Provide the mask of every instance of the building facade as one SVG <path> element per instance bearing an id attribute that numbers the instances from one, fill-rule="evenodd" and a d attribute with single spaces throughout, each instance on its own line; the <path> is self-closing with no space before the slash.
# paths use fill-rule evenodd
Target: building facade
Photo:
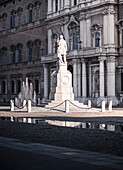
<path id="1" fill-rule="evenodd" d="M 43 77 L 44 73 L 43 72 L 43 66 L 41 63 L 41 56 L 47 53 L 47 33 L 46 29 L 47 27 L 45 22 L 47 14 L 47 0 L 40 0 L 36 1 L 32 0 L 0 0 L 0 102 L 9 102 L 10 99 L 14 99 L 18 95 L 21 90 L 23 82 L 28 77 L 29 84 L 31 81 L 35 90 L 38 98 L 43 98 L 43 91 L 44 87 L 43 82 L 44 82 Z"/>
<path id="2" fill-rule="evenodd" d="M 57 67 L 57 47 L 56 49 L 57 38 L 59 34 L 63 34 L 63 35 L 67 42 L 68 48 L 67 56 L 68 70 L 70 70 L 73 76 L 73 86 L 75 99 L 85 102 L 88 98 L 92 100 L 97 106 L 101 100 L 104 99 L 107 101 L 111 99 L 113 100 L 113 105 L 123 104 L 123 1 L 121 0 L 118 1 L 114 0 L 92 0 L 94 1 L 86 0 L 48 0 L 48 11 L 47 15 L 48 33 L 48 55 L 43 57 L 41 61 L 44 65 L 44 85 L 44 97 L 49 98 L 50 91 L 52 87 L 51 82 L 52 74 Z"/>
<path id="3" fill-rule="evenodd" d="M 37 98 L 44 99 L 44 101 L 48 99 L 53 99 L 50 94 L 51 94 L 53 84 L 52 83 L 53 74 L 57 69 L 58 62 L 57 51 L 57 39 L 61 33 L 67 42 L 68 49 L 67 54 L 67 58 L 68 70 L 72 73 L 73 81 L 73 87 L 75 99 L 84 102 L 88 99 L 91 99 L 94 103 L 98 105 L 102 99 L 108 100 L 113 99 L 113 105 L 123 104 L 123 0 L 92 0 L 94 1 L 86 0 L 40 0 L 36 1 L 30 0 L 16 0 L 18 1 L 10 0 L 0 0 L 0 102 L 4 102 L 16 97 L 21 90 L 23 81 L 28 77 L 29 81 L 33 83 L 34 89 L 37 94 Z"/>

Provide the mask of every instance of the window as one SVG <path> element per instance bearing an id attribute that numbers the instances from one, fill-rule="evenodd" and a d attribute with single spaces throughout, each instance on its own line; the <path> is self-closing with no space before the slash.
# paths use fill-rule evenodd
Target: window
<path id="1" fill-rule="evenodd" d="M 4 12 L 2 16 L 3 20 L 3 30 L 6 30 L 7 22 L 7 14 L 5 13 Z"/>
<path id="2" fill-rule="evenodd" d="M 11 84 L 11 93 L 14 94 L 14 81 L 12 79 Z"/>
<path id="3" fill-rule="evenodd" d="M 74 5 L 77 5 L 77 0 L 74 0 Z"/>
<path id="4" fill-rule="evenodd" d="M 17 93 L 19 94 L 21 91 L 21 81 L 19 79 L 17 82 Z"/>
<path id="5" fill-rule="evenodd" d="M 33 4 L 30 3 L 27 7 L 26 14 L 26 23 L 31 23 L 32 21 L 32 14 Z"/>
<path id="6" fill-rule="evenodd" d="M 13 51 L 10 51 L 9 56 L 9 63 L 12 64 L 15 62 L 15 55 Z"/>
<path id="7" fill-rule="evenodd" d="M 5 81 L 3 81 L 2 84 L 2 93 L 5 94 Z"/>
<path id="8" fill-rule="evenodd" d="M 32 48 L 27 48 L 26 51 L 26 61 L 31 61 L 32 59 Z"/>
<path id="9" fill-rule="evenodd" d="M 55 0 L 55 9 L 57 13 L 58 10 L 58 0 Z"/>
<path id="10" fill-rule="evenodd" d="M 17 63 L 21 61 L 21 51 L 20 50 L 16 50 L 15 55 L 15 62 Z"/>
<path id="11" fill-rule="evenodd" d="M 7 60 L 6 53 L 7 52 L 3 52 L 3 65 L 7 64 L 6 63 L 6 58 Z"/>
<path id="12" fill-rule="evenodd" d="M 78 49 L 78 41 L 77 32 L 73 32 L 73 48 L 74 50 Z"/>
<path id="13" fill-rule="evenodd" d="M 38 45 L 36 45 L 35 49 L 36 59 L 39 59 L 40 53 L 40 49 Z"/>
<path id="14" fill-rule="evenodd" d="M 26 23 L 28 23 L 32 22 L 32 10 L 27 10 L 26 13 Z"/>
<path id="15" fill-rule="evenodd" d="M 15 26 L 15 17 L 16 11 L 14 9 L 11 13 L 10 20 L 10 28 L 14 28 Z"/>
<path id="16" fill-rule="evenodd" d="M 40 20 L 39 19 L 39 7 L 36 7 L 36 21 Z"/>
<path id="17" fill-rule="evenodd" d="M 95 47 L 99 47 L 100 45 L 100 34 L 101 33 L 97 32 L 95 34 Z"/>
<path id="18" fill-rule="evenodd" d="M 21 26 L 21 13 L 19 13 L 18 16 L 18 26 Z"/>
<path id="19" fill-rule="evenodd" d="M 15 26 L 15 15 L 11 16 L 10 17 L 10 28 L 14 28 Z"/>
<path id="20" fill-rule="evenodd" d="M 4 18 L 3 21 L 3 30 L 6 30 L 6 18 Z"/>

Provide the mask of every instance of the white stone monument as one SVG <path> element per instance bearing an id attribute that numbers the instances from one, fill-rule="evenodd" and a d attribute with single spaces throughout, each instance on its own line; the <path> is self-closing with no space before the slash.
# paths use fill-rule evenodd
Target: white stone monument
<path id="1" fill-rule="evenodd" d="M 56 88 L 54 84 L 54 86 L 55 90 L 53 89 L 51 90 L 55 91 L 55 93 L 53 98 L 54 98 L 55 101 L 63 101 L 67 99 L 73 101 L 74 99 L 74 97 L 72 85 L 72 75 L 67 69 L 66 53 L 67 49 L 67 45 L 65 40 L 64 40 L 62 35 L 61 34 L 60 39 L 58 42 L 58 46 L 57 55 L 59 59 L 58 66 L 57 74 L 53 79 L 55 78 L 56 79 L 55 83 L 56 81 Z"/>

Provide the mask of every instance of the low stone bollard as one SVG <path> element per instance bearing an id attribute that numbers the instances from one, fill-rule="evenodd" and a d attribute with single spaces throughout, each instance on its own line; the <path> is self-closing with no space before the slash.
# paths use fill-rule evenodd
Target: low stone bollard
<path id="1" fill-rule="evenodd" d="M 101 112 L 105 112 L 105 102 L 104 99 L 101 103 Z"/>
<path id="2" fill-rule="evenodd" d="M 14 111 L 14 100 L 10 100 L 10 110 L 13 111 Z"/>
<path id="3" fill-rule="evenodd" d="M 28 100 L 28 109 L 27 107 L 28 113 L 31 112 L 31 100 Z"/>
<path id="4" fill-rule="evenodd" d="M 69 101 L 67 100 L 65 100 L 65 113 L 69 113 Z"/>
<path id="5" fill-rule="evenodd" d="M 88 107 L 91 108 L 91 100 L 88 100 Z"/>
<path id="6" fill-rule="evenodd" d="M 26 108 L 26 100 L 23 100 L 23 107 Z"/>
<path id="7" fill-rule="evenodd" d="M 108 111 L 112 111 L 112 100 L 109 100 Z"/>

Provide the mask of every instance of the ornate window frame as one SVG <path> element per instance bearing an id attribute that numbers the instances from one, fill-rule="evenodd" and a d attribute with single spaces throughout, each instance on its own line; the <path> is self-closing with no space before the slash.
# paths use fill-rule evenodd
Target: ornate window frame
<path id="1" fill-rule="evenodd" d="M 35 5 L 34 3 L 35 9 L 35 18 L 37 22 L 40 18 L 40 8 L 41 2 L 39 1 L 35 1 Z"/>
<path id="2" fill-rule="evenodd" d="M 91 27 L 92 37 L 92 41 L 93 47 L 99 47 L 102 45 L 102 25 L 101 25 L 97 23 L 95 24 Z M 98 41 L 99 45 L 97 46 L 95 42 L 96 42 L 96 36 L 97 32 L 99 36 L 100 34 L 99 39 L 99 43 Z"/>
<path id="3" fill-rule="evenodd" d="M 20 6 L 17 10 L 18 16 L 18 26 L 21 26 L 22 24 L 22 14 L 23 10 Z"/>
<path id="4" fill-rule="evenodd" d="M 73 46 L 74 48 L 73 40 L 74 42 L 73 37 L 74 33 L 77 33 L 77 42 L 79 43 L 80 39 L 80 25 L 73 15 L 72 15 L 69 22 L 67 26 L 69 34 L 69 50 L 74 50 Z M 79 45 L 78 43 L 78 48 L 77 46 L 76 50 L 79 49 Z"/>
<path id="5" fill-rule="evenodd" d="M 119 20 L 116 25 L 118 26 L 119 35 L 120 41 L 120 47 L 123 47 L 123 19 L 121 20 Z"/>

